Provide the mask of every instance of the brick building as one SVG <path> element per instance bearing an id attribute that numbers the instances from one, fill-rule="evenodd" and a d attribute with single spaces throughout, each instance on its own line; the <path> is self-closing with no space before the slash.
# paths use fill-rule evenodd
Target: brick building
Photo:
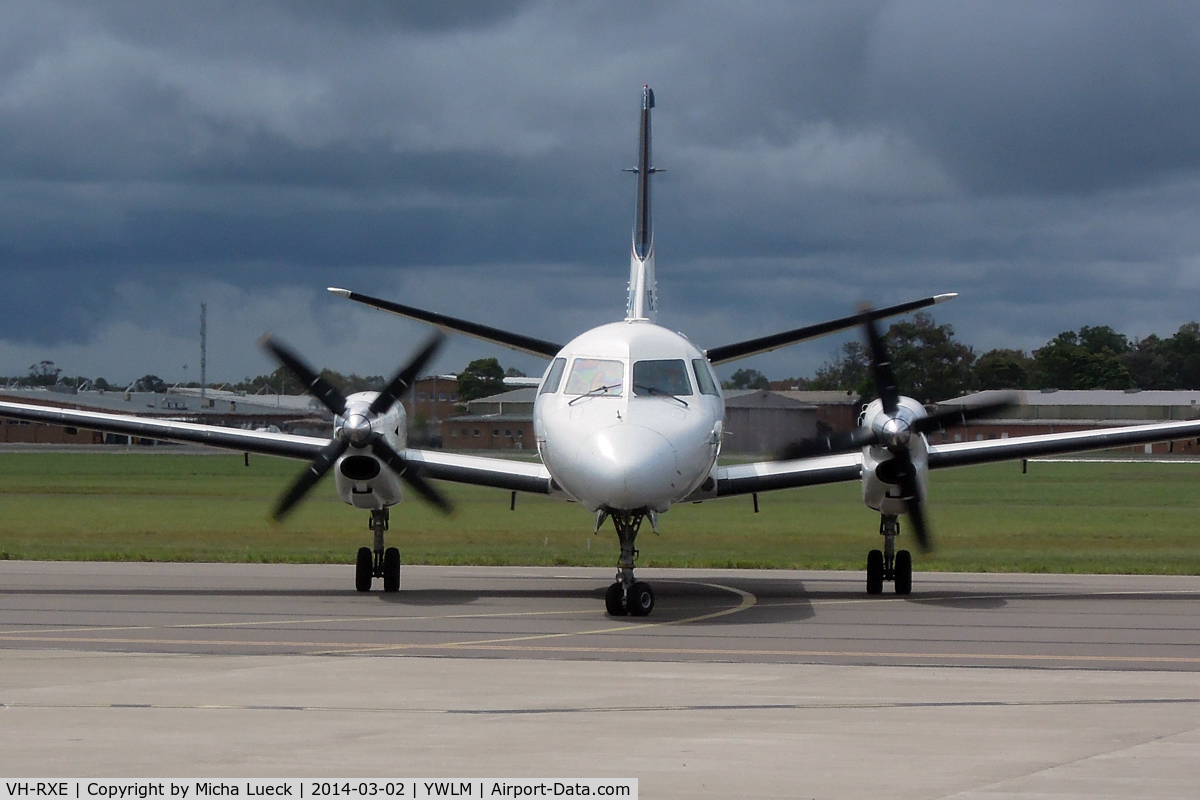
<path id="1" fill-rule="evenodd" d="M 466 404 L 466 413 L 440 421 L 439 427 L 442 446 L 448 449 L 536 449 L 533 427 L 533 409 L 537 388 L 533 386 L 517 389 L 496 395 L 471 401 Z"/>

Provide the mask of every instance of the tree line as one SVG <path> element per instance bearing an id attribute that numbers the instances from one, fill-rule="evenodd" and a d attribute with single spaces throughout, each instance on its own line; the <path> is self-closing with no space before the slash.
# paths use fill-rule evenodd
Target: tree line
<path id="1" fill-rule="evenodd" d="M 67 386 L 79 389 L 90 389 L 102 391 L 127 391 L 164 393 L 174 386 L 199 389 L 200 382 L 169 384 L 156 375 L 148 374 L 128 384 L 113 384 L 101 377 L 66 376 L 52 361 L 44 360 L 31 366 L 25 375 L 13 377 L 0 377 L 0 384 L 27 387 Z M 505 370 L 496 358 L 474 360 L 458 375 L 459 383 L 458 394 L 460 403 L 505 391 L 504 377 L 525 377 L 521 371 L 511 367 Z M 227 390 L 249 395 L 270 394 L 300 394 L 305 390 L 298 380 L 281 367 L 270 373 L 247 378 L 235 383 L 208 384 L 210 389 Z M 347 375 L 328 369 L 322 369 L 320 375 L 345 395 L 365 391 L 381 391 L 389 380 L 381 375 L 362 376 L 352 373 Z"/>
<path id="2" fill-rule="evenodd" d="M 1168 339 L 1153 334 L 1140 340 L 1127 337 L 1108 326 L 1085 326 L 1076 331 L 1064 331 L 1036 350 L 994 349 L 977 355 L 972 347 L 957 340 L 951 324 L 938 325 L 930 313 L 918 312 L 912 319 L 894 322 L 885 333 L 897 380 L 903 393 L 927 403 L 988 389 L 1200 389 L 1200 322 L 1185 323 Z M 785 389 L 854 391 L 864 398 L 875 396 L 866 347 L 860 341 L 848 341 L 811 376 L 772 381 L 755 369 L 739 369 L 722 385 L 727 389 Z M 64 385 L 105 390 L 167 391 L 169 385 L 156 375 L 145 375 L 128 386 L 111 384 L 103 378 L 66 377 L 50 360 L 31 365 L 26 376 L 0 378 L 0 382 L 24 386 Z M 495 358 L 473 360 L 459 375 L 459 402 L 505 391 L 503 377 L 523 374 L 514 368 L 504 369 Z M 281 368 L 271 373 L 211 387 L 252 394 L 300 394 L 304 388 Z M 320 374 L 344 394 L 382 389 L 388 379 L 381 375 L 361 376 L 324 369 Z M 197 382 L 182 385 L 199 389 Z"/>
<path id="3" fill-rule="evenodd" d="M 1130 338 L 1108 326 L 1085 326 L 1076 331 L 1065 331 L 1030 353 L 1014 349 L 992 349 L 977 356 L 973 348 L 957 340 L 950 324 L 938 325 L 930 314 L 920 311 L 912 319 L 892 323 L 885 334 L 898 384 L 904 393 L 927 404 L 986 389 L 1200 389 L 1200 322 L 1187 322 L 1168 338 L 1151 335 L 1139 340 Z M 771 381 L 755 370 L 739 370 L 724 384 L 726 388 L 787 388 L 854 391 L 864 398 L 875 396 L 867 349 L 860 341 L 847 342 L 810 377 Z"/>

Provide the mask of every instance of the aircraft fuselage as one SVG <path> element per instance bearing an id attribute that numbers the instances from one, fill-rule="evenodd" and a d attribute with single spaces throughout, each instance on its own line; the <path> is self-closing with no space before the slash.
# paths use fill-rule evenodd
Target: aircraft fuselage
<path id="1" fill-rule="evenodd" d="M 534 426 L 540 456 L 561 491 L 590 510 L 663 512 L 693 492 L 709 477 L 719 452 L 725 405 L 710 365 L 702 352 L 685 337 L 646 320 L 625 320 L 590 329 L 564 346 L 545 373 L 534 408 Z"/>

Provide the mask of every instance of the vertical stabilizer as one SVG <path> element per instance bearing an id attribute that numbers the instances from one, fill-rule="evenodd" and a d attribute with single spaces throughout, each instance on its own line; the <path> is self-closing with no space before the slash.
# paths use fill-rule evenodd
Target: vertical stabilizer
<path id="1" fill-rule="evenodd" d="M 654 320 L 657 312 L 657 290 L 654 269 L 654 247 L 650 197 L 650 177 L 658 171 L 651 166 L 651 110 L 654 106 L 654 92 L 648 85 L 643 87 L 643 96 L 640 122 L 638 167 L 625 171 L 634 172 L 637 179 L 636 214 L 633 236 L 627 319 L 632 320 L 639 319 Z"/>

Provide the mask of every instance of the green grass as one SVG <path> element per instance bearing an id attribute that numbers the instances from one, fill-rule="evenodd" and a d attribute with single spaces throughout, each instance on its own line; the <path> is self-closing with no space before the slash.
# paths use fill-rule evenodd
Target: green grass
<path id="1" fill-rule="evenodd" d="M 328 480 L 282 526 L 270 524 L 266 515 L 279 493 L 303 467 L 299 462 L 253 456 L 247 469 L 240 454 L 221 455 L 69 453 L 0 453 L 0 558 L 67 560 L 243 561 L 348 563 L 359 546 L 369 544 L 368 515 L 341 504 Z M 930 515 L 939 547 L 933 555 L 917 557 L 918 568 L 935 570 L 1200 574 L 1200 464 L 1033 463 L 1023 476 L 1017 463 L 941 471 L 932 475 Z M 643 528 L 641 566 L 812 568 L 862 568 L 866 549 L 879 546 L 878 516 L 862 506 L 858 483 L 763 494 L 757 516 L 747 496 L 678 507 L 660 518 L 660 537 Z M 612 565 L 617 544 L 610 526 L 591 536 L 592 517 L 575 504 L 521 495 L 515 512 L 508 511 L 508 492 L 443 484 L 459 510 L 447 520 L 416 501 L 394 510 L 389 541 L 403 548 L 405 563 L 469 564 Z"/>

